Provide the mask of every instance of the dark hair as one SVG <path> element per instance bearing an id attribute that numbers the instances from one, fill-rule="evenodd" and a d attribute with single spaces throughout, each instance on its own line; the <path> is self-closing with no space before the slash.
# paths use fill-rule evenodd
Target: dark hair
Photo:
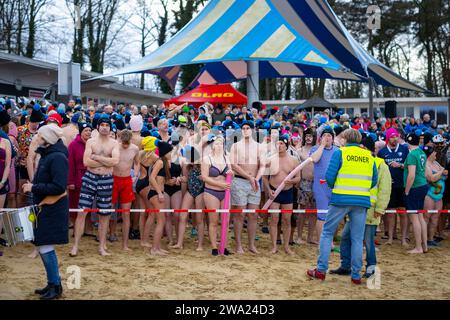
<path id="1" fill-rule="evenodd" d="M 306 142 L 306 135 L 310 134 L 311 135 L 313 136 L 313 140 L 312 145 L 313 147 L 316 143 L 317 138 L 317 134 L 316 131 L 312 130 L 309 128 L 303 131 L 302 143 L 302 147 L 305 146 Z"/>
<path id="2" fill-rule="evenodd" d="M 169 163 L 165 156 L 159 158 L 163 161 L 163 166 L 165 173 L 165 181 L 169 181 L 171 178 Z"/>
<path id="3" fill-rule="evenodd" d="M 5 125 L 1 127 L 1 131 L 2 129 L 8 136 L 9 132 L 9 124 L 10 123 L 6 124 Z"/>

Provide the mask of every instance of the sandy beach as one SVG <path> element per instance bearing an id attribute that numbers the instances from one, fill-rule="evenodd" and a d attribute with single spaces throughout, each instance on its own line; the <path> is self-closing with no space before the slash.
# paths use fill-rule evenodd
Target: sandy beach
<path id="1" fill-rule="evenodd" d="M 356 286 L 351 284 L 349 277 L 332 275 L 328 275 L 325 282 L 310 280 L 305 274 L 306 269 L 314 266 L 317 258 L 317 247 L 313 245 L 293 246 L 294 256 L 289 256 L 280 251 L 276 256 L 269 253 L 269 235 L 259 233 L 260 239 L 257 243 L 260 254 L 256 256 L 249 253 L 224 257 L 212 257 L 208 248 L 203 252 L 196 252 L 194 240 L 187 236 L 184 251 L 170 250 L 170 255 L 165 257 L 155 257 L 145 254 L 138 241 L 130 241 L 131 252 L 122 252 L 120 242 L 107 243 L 112 256 L 102 257 L 97 254 L 98 244 L 93 238 L 83 238 L 78 257 L 73 258 L 69 257 L 70 245 L 60 246 L 57 250 L 64 289 L 63 299 L 106 299 L 196 299 L 314 299 L 450 299 L 450 282 L 447 273 L 450 267 L 450 240 L 441 241 L 441 247 L 430 249 L 429 253 L 420 255 L 408 255 L 398 240 L 391 246 L 378 246 L 378 265 L 381 271 L 381 289 L 368 289 L 366 285 Z M 10 248 L 2 248 L 4 255 L 0 259 L 0 299 L 38 299 L 33 293 L 34 289 L 45 285 L 46 281 L 44 268 L 39 258 L 33 260 L 27 257 L 33 247 L 30 243 Z M 77 265 L 81 271 L 81 289 L 68 290 L 66 282 L 70 274 L 65 272 L 70 265 Z M 336 268 L 339 263 L 339 254 L 333 253 L 330 259 L 330 268 Z M 235 243 L 230 238 L 230 249 Z"/>

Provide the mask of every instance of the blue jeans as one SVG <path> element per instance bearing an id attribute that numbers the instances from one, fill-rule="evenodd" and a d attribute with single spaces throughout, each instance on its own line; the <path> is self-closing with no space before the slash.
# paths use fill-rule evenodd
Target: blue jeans
<path id="1" fill-rule="evenodd" d="M 351 238 L 351 227 L 349 222 L 347 222 L 342 233 L 342 236 L 340 246 L 341 268 L 348 270 L 352 269 L 351 268 L 351 249 L 352 245 Z M 376 225 L 365 225 L 364 240 L 366 247 L 366 269 L 370 266 L 375 266 L 377 262 L 376 260 L 375 239 L 375 235 L 377 227 Z"/>
<path id="2" fill-rule="evenodd" d="M 50 284 L 59 285 L 61 284 L 61 279 L 59 273 L 57 255 L 56 257 L 56 253 L 53 249 L 53 251 L 43 254 L 40 254 L 42 260 L 47 274 L 48 283 Z"/>
<path id="3" fill-rule="evenodd" d="M 330 205 L 328 211 L 327 217 L 320 239 L 320 248 L 319 257 L 317 263 L 317 270 L 324 273 L 328 270 L 329 257 L 331 253 L 332 240 L 335 232 L 343 218 L 348 214 L 350 219 L 350 230 L 351 252 L 351 259 L 352 279 L 361 279 L 360 273 L 362 266 L 362 261 L 363 243 L 367 208 L 356 206 L 340 206 Z"/>

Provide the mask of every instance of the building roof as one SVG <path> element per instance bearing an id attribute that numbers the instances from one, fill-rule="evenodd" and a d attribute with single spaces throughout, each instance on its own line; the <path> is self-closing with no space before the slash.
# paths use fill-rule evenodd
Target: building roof
<path id="1" fill-rule="evenodd" d="M 0 81 L 9 84 L 14 84 L 16 79 L 20 79 L 24 86 L 46 90 L 50 86 L 58 81 L 58 64 L 6 53 L 0 52 L 0 72 L 2 76 Z M 138 103 L 155 104 L 159 104 L 173 96 L 123 85 L 117 82 L 119 78 L 113 77 L 106 77 L 99 80 L 86 82 L 82 81 L 81 91 L 83 96 L 90 96 L 94 97 L 100 95 L 118 100 L 127 100 L 127 98 Z M 101 75 L 97 73 L 81 70 L 81 79 L 89 79 Z"/>

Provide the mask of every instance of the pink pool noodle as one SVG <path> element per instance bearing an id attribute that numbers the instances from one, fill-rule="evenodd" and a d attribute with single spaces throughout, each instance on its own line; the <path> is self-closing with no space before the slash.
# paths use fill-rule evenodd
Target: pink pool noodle
<path id="1" fill-rule="evenodd" d="M 220 247 L 219 251 L 221 255 L 224 255 L 224 251 L 226 247 L 227 243 L 227 238 L 229 222 L 230 213 L 229 212 L 222 212 L 221 233 Z M 230 209 L 230 197 L 231 199 L 230 189 L 226 189 L 225 192 L 224 204 L 223 209 L 227 209 L 226 210 Z M 226 177 L 226 184 L 230 184 L 232 179 L 232 175 L 228 174 Z"/>

